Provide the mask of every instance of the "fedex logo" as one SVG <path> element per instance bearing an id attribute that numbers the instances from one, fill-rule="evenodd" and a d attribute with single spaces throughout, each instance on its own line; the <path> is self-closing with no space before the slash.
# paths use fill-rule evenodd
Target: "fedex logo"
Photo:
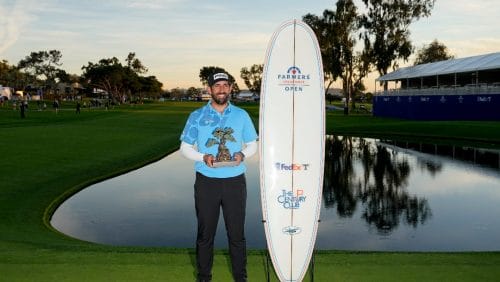
<path id="1" fill-rule="evenodd" d="M 293 171 L 297 171 L 304 170 L 304 171 L 308 170 L 309 166 L 309 164 L 287 164 L 278 162 L 274 164 L 277 170 Z"/>

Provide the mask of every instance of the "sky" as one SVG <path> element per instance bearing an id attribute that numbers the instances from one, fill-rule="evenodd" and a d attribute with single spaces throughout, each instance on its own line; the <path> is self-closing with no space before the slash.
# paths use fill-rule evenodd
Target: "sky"
<path id="1" fill-rule="evenodd" d="M 128 0 L 88 0 L 16 0 L 0 0 L 0 60 L 6 60 L 13 66 L 32 52 L 57 49 L 62 53 L 61 68 L 72 74 L 82 75 L 81 67 L 91 62 L 96 63 L 101 59 L 117 57 L 123 64 L 129 52 L 135 52 L 136 56 L 150 70 L 145 75 L 155 75 L 163 84 L 164 89 L 196 87 L 202 86 L 198 76 L 202 66 L 219 66 L 224 68 L 236 78 L 240 88 L 246 88 L 239 76 L 241 68 L 263 63 L 268 42 L 276 28 L 284 21 L 295 18 L 300 19 L 308 13 L 319 15 L 326 9 L 334 10 L 336 1 L 328 0 L 263 0 L 241 1 L 221 0 L 217 1 L 201 0 L 152 0 L 148 1 Z M 496 52 L 500 52 L 500 2 L 496 0 L 436 0 L 432 15 L 410 24 L 411 39 L 416 48 L 420 48 L 436 39 L 447 46 L 451 54 L 458 58 Z M 364 81 L 369 91 L 374 91 L 377 74 L 373 73 Z M 413 63 L 412 56 L 408 63 L 400 62 L 402 66 Z M 358 6 L 362 8 L 361 1 L 357 0 Z"/>

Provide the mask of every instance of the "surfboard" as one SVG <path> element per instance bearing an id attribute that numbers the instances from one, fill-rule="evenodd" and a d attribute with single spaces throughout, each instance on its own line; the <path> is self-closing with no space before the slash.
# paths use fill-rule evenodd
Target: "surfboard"
<path id="1" fill-rule="evenodd" d="M 319 219 L 323 182 L 325 135 L 325 111 L 323 70 L 320 51 L 315 34 L 309 26 L 300 20 L 290 20 L 282 24 L 271 37 L 266 54 L 262 79 L 260 103 L 259 132 L 261 201 L 265 231 L 268 249 L 276 274 L 281 281 L 301 281 L 306 273 L 314 249 Z"/>

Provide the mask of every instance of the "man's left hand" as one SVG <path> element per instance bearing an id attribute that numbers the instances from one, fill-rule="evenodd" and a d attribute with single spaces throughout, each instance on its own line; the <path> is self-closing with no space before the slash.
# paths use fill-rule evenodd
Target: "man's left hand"
<path id="1" fill-rule="evenodd" d="M 243 153 L 239 152 L 235 152 L 237 153 L 234 153 L 233 158 L 237 163 L 238 166 L 242 161 L 243 163 L 244 157 L 245 157 Z"/>

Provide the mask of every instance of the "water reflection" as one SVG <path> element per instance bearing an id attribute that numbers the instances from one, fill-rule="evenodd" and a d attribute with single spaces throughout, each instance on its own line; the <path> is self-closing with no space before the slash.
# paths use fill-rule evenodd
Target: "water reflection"
<path id="1" fill-rule="evenodd" d="M 326 209 L 336 206 L 339 217 L 353 217 L 358 201 L 362 204 L 361 216 L 370 226 L 375 228 L 381 234 L 389 234 L 403 221 L 415 228 L 419 224 L 424 224 L 432 214 L 428 202 L 425 198 L 409 195 L 407 188 L 411 169 L 407 159 L 400 157 L 398 151 L 390 150 L 382 144 L 374 145 L 365 139 L 346 137 L 329 136 L 326 141 L 326 151 L 328 160 L 325 165 L 325 179 L 323 195 Z M 356 161 L 362 165 L 362 171 L 358 174 L 354 168 Z M 428 166 L 435 174 L 434 166 Z"/>
<path id="2" fill-rule="evenodd" d="M 332 136 L 327 136 L 323 201 L 316 249 L 416 251 L 437 251 L 500 250 L 500 156 L 499 151 L 412 143 L 401 143 L 385 140 Z M 56 229 L 71 236 L 85 240 L 112 245 L 194 247 L 196 222 L 194 211 L 193 189 L 194 175 L 192 162 L 185 159 L 177 152 L 157 162 L 138 170 L 91 186 L 64 202 L 55 213 L 51 222 Z M 260 205 L 258 159 L 254 157 L 248 160 L 247 241 L 249 248 L 265 248 L 265 238 Z M 216 248 L 227 248 L 223 219 L 219 222 L 215 243 Z"/>

